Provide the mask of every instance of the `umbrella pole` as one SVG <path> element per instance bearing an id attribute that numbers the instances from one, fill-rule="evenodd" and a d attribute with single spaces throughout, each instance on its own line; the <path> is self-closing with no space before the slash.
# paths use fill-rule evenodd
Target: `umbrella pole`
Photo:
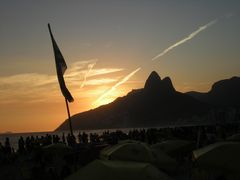
<path id="1" fill-rule="evenodd" d="M 72 127 L 71 119 L 69 107 L 67 99 L 65 97 L 66 107 L 67 107 L 68 119 L 70 131 L 71 136 L 73 136 L 73 132 Z"/>

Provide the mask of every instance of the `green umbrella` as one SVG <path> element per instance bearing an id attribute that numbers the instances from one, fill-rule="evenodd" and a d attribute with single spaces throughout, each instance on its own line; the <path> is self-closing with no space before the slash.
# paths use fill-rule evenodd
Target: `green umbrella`
<path id="1" fill-rule="evenodd" d="M 46 146 L 42 148 L 43 152 L 43 158 L 47 161 L 49 161 L 49 163 L 62 164 L 64 160 L 64 157 L 72 152 L 72 148 L 62 143 L 56 143 L 58 144 L 53 144 Z"/>
<path id="2" fill-rule="evenodd" d="M 58 144 L 53 144 L 46 146 L 45 146 L 42 148 L 43 152 L 43 158 L 46 163 L 46 168 L 53 168 L 55 172 L 59 175 L 60 175 L 63 167 L 66 162 L 65 159 L 66 156 L 71 153 L 73 149 L 70 147 L 62 143 L 56 143 Z"/>
<path id="3" fill-rule="evenodd" d="M 66 178 L 66 180 L 97 180 L 101 179 L 106 180 L 135 180 L 133 179 L 142 180 L 170 180 L 171 178 L 164 173 L 160 171 L 155 167 L 150 164 L 146 163 L 133 162 L 121 161 L 98 160 L 97 160 L 95 160 L 81 169 L 75 173 Z"/>
<path id="4" fill-rule="evenodd" d="M 219 142 L 207 146 L 197 150 L 193 151 L 193 158 L 195 162 L 197 167 L 199 167 L 208 171 L 214 171 L 224 173 L 235 173 L 239 174 L 240 170 L 240 143 L 234 142 Z"/>
<path id="5" fill-rule="evenodd" d="M 239 134 L 235 134 L 227 138 L 226 140 L 231 141 L 240 141 L 240 132 Z"/>
<path id="6" fill-rule="evenodd" d="M 153 162 L 154 160 L 154 158 L 150 148 L 144 143 L 138 142 L 130 142 L 126 141 L 104 149 L 100 152 L 100 157 L 101 159 L 116 160 L 134 161 L 143 162 Z"/>
<path id="7" fill-rule="evenodd" d="M 155 150 L 159 150 L 164 152 L 169 155 L 175 157 L 184 154 L 190 153 L 194 148 L 194 143 L 189 141 L 183 140 L 168 140 L 152 145 L 151 148 Z"/>
<path id="8" fill-rule="evenodd" d="M 155 165 L 159 168 L 166 171 L 171 173 L 172 172 L 176 169 L 177 163 L 176 161 L 163 152 L 161 151 L 157 151 L 151 150 L 151 149 L 147 144 L 136 141 L 126 141 L 115 145 L 111 147 L 108 147 L 104 149 L 100 152 L 100 158 L 106 160 L 111 160 L 130 161 L 141 162 L 150 163 Z"/>
<path id="9" fill-rule="evenodd" d="M 49 145 L 43 147 L 43 151 L 46 153 L 57 155 L 63 155 L 68 153 L 72 151 L 72 148 L 63 143 L 58 143 Z"/>
<path id="10" fill-rule="evenodd" d="M 178 165 L 176 160 L 169 156 L 165 153 L 159 150 L 154 150 L 153 148 L 152 152 L 155 158 L 154 162 L 153 163 L 154 165 L 160 169 L 161 169 L 169 173 L 175 173 L 176 169 L 177 169 L 177 165 Z"/>

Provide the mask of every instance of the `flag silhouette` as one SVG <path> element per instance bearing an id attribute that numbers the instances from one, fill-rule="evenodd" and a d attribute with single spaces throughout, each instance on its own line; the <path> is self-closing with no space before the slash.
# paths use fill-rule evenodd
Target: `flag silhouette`
<path id="1" fill-rule="evenodd" d="M 58 80 L 60 87 L 61 91 L 63 95 L 67 100 L 69 102 L 73 102 L 74 100 L 71 94 L 67 88 L 65 84 L 64 78 L 63 75 L 67 68 L 67 66 L 63 56 L 55 40 L 51 31 L 50 23 L 49 25 L 48 23 L 48 27 L 52 42 L 53 46 L 54 53 L 55 59 L 56 68 Z"/>

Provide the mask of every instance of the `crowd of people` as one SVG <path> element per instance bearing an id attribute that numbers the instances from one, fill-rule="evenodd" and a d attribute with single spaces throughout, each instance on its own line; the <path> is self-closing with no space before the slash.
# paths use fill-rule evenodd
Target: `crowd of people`
<path id="1" fill-rule="evenodd" d="M 0 167 L 4 167 L 6 165 L 17 164 L 20 160 L 18 159 L 26 159 L 36 164 L 40 163 L 39 167 L 42 169 L 49 163 L 48 160 L 44 159 L 42 149 L 52 144 L 66 144 L 67 146 L 72 148 L 72 154 L 67 157 L 62 157 L 66 163 L 65 163 L 63 172 L 63 169 L 60 177 L 53 173 L 49 171 L 51 178 L 44 177 L 45 170 L 39 177 L 39 179 L 43 178 L 47 179 L 61 179 L 71 173 L 70 169 L 74 169 L 74 165 L 84 165 L 97 158 L 100 150 L 106 146 L 116 144 L 120 141 L 129 139 L 144 142 L 150 145 L 159 142 L 170 139 L 182 139 L 191 141 L 195 143 L 196 148 L 199 148 L 223 139 L 229 136 L 240 132 L 240 126 L 237 124 L 229 124 L 227 125 L 192 126 L 186 127 L 165 128 L 133 129 L 126 132 L 120 130 L 112 131 L 105 131 L 101 134 L 93 133 L 79 132 L 76 136 L 62 133 L 61 136 L 57 134 L 47 134 L 44 136 L 32 136 L 24 137 L 20 136 L 18 142 L 18 146 L 16 150 L 11 146 L 11 141 L 7 136 L 4 142 L 0 142 Z"/>
<path id="2" fill-rule="evenodd" d="M 199 147 L 209 144 L 220 139 L 224 139 L 231 134 L 235 134 L 239 132 L 239 127 L 236 123 L 235 125 L 229 124 L 228 125 L 200 126 L 179 127 L 173 128 L 163 128 L 135 129 L 124 132 L 120 130 L 112 131 L 107 130 L 101 134 L 93 133 L 79 132 L 76 136 L 68 134 L 62 133 L 62 137 L 56 134 L 47 134 L 44 136 L 28 136 L 24 139 L 21 135 L 19 138 L 18 143 L 18 149 L 16 150 L 11 146 L 9 137 L 6 137 L 5 142 L 0 142 L 0 152 L 4 154 L 32 152 L 34 149 L 52 144 L 61 143 L 67 144 L 69 146 L 73 147 L 78 144 L 101 144 L 105 143 L 110 144 L 117 144 L 119 140 L 124 140 L 128 139 L 135 140 L 148 143 L 149 144 L 154 144 L 165 139 L 173 139 L 175 138 L 188 140 L 197 142 Z"/>

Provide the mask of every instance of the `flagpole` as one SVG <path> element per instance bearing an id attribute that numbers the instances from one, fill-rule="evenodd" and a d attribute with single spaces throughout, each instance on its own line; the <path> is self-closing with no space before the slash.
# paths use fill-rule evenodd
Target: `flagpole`
<path id="1" fill-rule="evenodd" d="M 73 136 L 73 132 L 72 128 L 70 112 L 68 102 L 73 102 L 74 100 L 71 94 L 67 88 L 65 84 L 64 78 L 63 75 L 65 71 L 67 68 L 67 66 L 63 56 L 55 40 L 51 31 L 50 23 L 49 25 L 48 23 L 48 27 L 52 42 L 54 52 L 56 67 L 58 80 L 60 87 L 62 93 L 65 98 L 66 105 L 68 116 L 69 125 L 70 131 L 71 136 Z"/>
<path id="2" fill-rule="evenodd" d="M 70 112 L 68 102 L 68 101 L 65 97 L 66 107 L 67 107 L 68 119 L 70 131 L 71 136 L 73 136 L 73 133 L 71 119 Z"/>

